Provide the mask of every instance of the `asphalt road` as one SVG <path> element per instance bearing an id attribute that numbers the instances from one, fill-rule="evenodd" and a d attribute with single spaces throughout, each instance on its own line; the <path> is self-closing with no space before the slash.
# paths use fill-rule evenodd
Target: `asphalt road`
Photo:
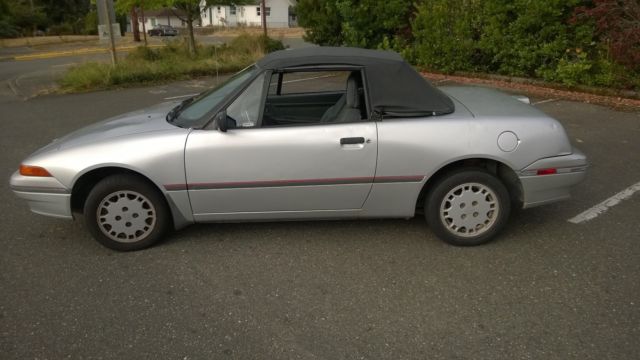
<path id="1" fill-rule="evenodd" d="M 514 213 L 504 234 L 491 244 L 473 248 L 450 247 L 434 237 L 421 217 L 409 220 L 348 221 L 195 225 L 175 233 L 166 241 L 146 251 L 118 254 L 95 243 L 81 224 L 34 215 L 10 192 L 7 179 L 29 153 L 67 132 L 106 117 L 160 102 L 167 98 L 201 91 L 212 79 L 156 87 L 72 95 L 41 96 L 24 101 L 9 94 L 0 95 L 1 118 L 0 185 L 0 354 L 3 359 L 47 358 L 286 359 L 632 359 L 640 352 L 640 192 L 586 223 L 572 224 L 566 220 L 640 181 L 640 112 L 618 112 L 598 106 L 561 101 L 544 102 L 536 106 L 561 120 L 574 143 L 588 155 L 592 163 L 588 179 L 575 189 L 573 200 Z"/>

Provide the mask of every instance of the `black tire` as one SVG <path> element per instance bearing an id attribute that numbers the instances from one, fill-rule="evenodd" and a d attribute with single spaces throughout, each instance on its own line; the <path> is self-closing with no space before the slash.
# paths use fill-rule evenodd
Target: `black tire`
<path id="1" fill-rule="evenodd" d="M 511 209 L 511 203 L 508 191 L 502 182 L 493 175 L 481 169 L 474 168 L 457 170 L 438 180 L 429 191 L 425 201 L 425 216 L 430 228 L 441 239 L 450 244 L 458 246 L 473 246 L 483 244 L 494 238 L 506 225 Z"/>
<path id="2" fill-rule="evenodd" d="M 84 214 L 86 225 L 92 236 L 103 245 L 114 250 L 123 251 L 139 250 L 151 246 L 163 237 L 170 227 L 171 221 L 170 213 L 163 195 L 155 188 L 137 176 L 125 174 L 120 174 L 107 177 L 96 184 L 87 197 L 84 207 Z M 100 210 L 101 216 L 97 215 Z"/>

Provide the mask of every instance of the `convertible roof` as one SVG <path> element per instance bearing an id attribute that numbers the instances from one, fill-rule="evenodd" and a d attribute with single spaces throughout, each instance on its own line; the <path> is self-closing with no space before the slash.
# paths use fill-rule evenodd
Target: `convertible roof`
<path id="1" fill-rule="evenodd" d="M 304 66 L 325 65 L 352 65 L 364 67 L 366 79 L 369 86 L 369 96 L 373 110 L 392 116 L 424 116 L 450 113 L 454 111 L 454 104 L 448 96 L 433 86 L 407 63 L 396 52 L 344 47 L 310 47 L 300 49 L 276 51 L 259 60 L 257 64 L 260 68 L 273 70 Z"/>

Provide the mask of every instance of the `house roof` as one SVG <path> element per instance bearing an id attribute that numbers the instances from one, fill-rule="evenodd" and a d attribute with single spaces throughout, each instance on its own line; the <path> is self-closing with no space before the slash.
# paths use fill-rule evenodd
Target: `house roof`
<path id="1" fill-rule="evenodd" d="M 259 60 L 257 64 L 260 68 L 273 70 L 304 66 L 327 65 L 353 65 L 363 67 L 368 85 L 370 101 L 373 109 L 387 115 L 394 116 L 424 116 L 454 112 L 454 104 L 450 98 L 432 85 L 395 52 L 344 47 L 309 47 L 299 49 L 285 50 L 274 52 Z"/>

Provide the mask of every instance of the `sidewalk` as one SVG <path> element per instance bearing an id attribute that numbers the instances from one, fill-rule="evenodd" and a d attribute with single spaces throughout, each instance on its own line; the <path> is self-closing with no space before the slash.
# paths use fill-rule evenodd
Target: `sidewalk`
<path id="1" fill-rule="evenodd" d="M 10 57 L 6 57 L 2 60 L 11 60 L 20 61 L 52 58 L 68 56 L 73 56 L 91 54 L 108 53 L 111 49 L 108 47 L 87 47 L 78 49 L 57 51 L 42 52 L 23 55 L 18 55 Z M 137 44 L 135 45 L 120 46 L 116 47 L 116 51 L 126 51 L 134 49 L 141 45 Z M 166 46 L 161 44 L 149 44 L 148 47 L 154 48 Z"/>
<path id="2" fill-rule="evenodd" d="M 98 35 L 62 35 L 60 36 L 49 36 L 27 37 L 4 39 L 0 39 L 0 48 L 2 49 L 6 48 L 27 47 L 44 45 L 59 44 L 92 41 L 98 41 Z"/>
<path id="3" fill-rule="evenodd" d="M 71 41 L 55 42 L 51 40 L 25 46 L 18 46 L 0 47 L 0 61 L 20 61 L 82 55 L 106 53 L 110 51 L 108 42 L 99 41 L 95 36 L 79 41 Z M 116 51 L 127 51 L 143 44 L 134 42 L 132 36 L 126 36 L 117 38 L 116 45 Z M 161 39 L 148 37 L 149 47 L 160 47 L 165 45 Z M 12 40 L 21 40 L 19 39 L 9 39 Z"/>

